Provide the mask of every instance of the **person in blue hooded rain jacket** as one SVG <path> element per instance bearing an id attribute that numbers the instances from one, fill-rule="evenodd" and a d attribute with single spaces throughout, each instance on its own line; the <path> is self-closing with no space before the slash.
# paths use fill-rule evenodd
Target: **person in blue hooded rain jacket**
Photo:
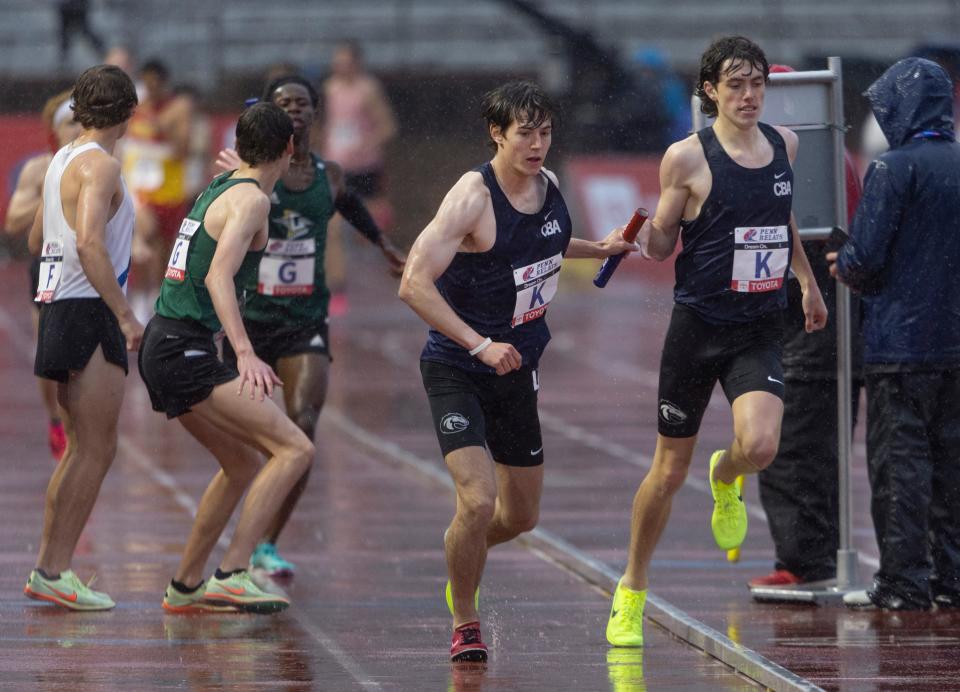
<path id="1" fill-rule="evenodd" d="M 891 148 L 870 164 L 849 241 L 836 253 L 828 254 L 832 275 L 863 294 L 864 366 L 867 391 L 867 456 L 872 495 L 871 509 L 880 555 L 880 567 L 869 590 L 847 594 L 844 600 L 850 606 L 873 606 L 894 610 L 960 606 L 960 144 L 955 142 L 952 84 L 945 71 L 933 61 L 909 57 L 891 66 L 865 93 Z"/>

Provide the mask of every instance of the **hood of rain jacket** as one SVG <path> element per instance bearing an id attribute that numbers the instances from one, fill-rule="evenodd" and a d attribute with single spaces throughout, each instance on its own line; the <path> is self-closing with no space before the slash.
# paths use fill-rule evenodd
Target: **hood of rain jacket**
<path id="1" fill-rule="evenodd" d="M 901 368 L 922 370 L 960 367 L 960 146 L 954 140 L 952 83 L 942 68 L 932 61 L 911 57 L 895 63 L 865 93 L 892 148 L 871 163 L 866 176 L 863 195 L 852 225 L 850 241 L 840 249 L 837 266 L 841 278 L 863 294 L 864 322 L 864 362 L 868 369 Z"/>

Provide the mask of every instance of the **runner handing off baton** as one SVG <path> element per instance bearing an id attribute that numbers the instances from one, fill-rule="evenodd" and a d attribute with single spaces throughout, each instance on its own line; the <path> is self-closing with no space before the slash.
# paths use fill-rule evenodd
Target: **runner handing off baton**
<path id="1" fill-rule="evenodd" d="M 594 285 L 600 288 L 605 287 L 620 263 L 628 253 L 626 252 L 611 256 L 604 260 L 600 268 L 593 281 Z M 634 213 L 630 221 L 624 229 L 622 233 L 623 240 L 629 243 L 633 243 L 644 223 L 648 217 L 648 211 L 643 208 L 638 208 Z"/>
<path id="2" fill-rule="evenodd" d="M 452 661 L 486 661 L 489 652 L 481 636 L 477 593 L 489 549 L 533 528 L 537 523 L 543 480 L 544 451 L 538 414 L 539 360 L 551 337 L 544 317 L 556 293 L 563 258 L 606 258 L 636 249 L 615 229 L 599 242 L 572 238 L 572 223 L 555 174 L 542 167 L 551 145 L 557 110 L 546 93 L 533 82 L 510 82 L 490 92 L 483 99 L 482 111 L 494 158 L 466 174 L 451 188 L 436 214 L 411 248 L 398 295 L 431 327 L 420 365 L 438 440 L 457 493 L 457 510 L 444 538 L 449 580 L 444 596 L 454 621 L 450 655 Z"/>

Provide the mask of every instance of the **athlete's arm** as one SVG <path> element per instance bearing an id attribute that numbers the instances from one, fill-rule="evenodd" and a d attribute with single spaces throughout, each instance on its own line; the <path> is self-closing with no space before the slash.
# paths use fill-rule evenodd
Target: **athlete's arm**
<path id="1" fill-rule="evenodd" d="M 42 203 L 42 190 L 44 178 L 49 159 L 46 155 L 31 158 L 23 167 L 8 205 L 4 228 L 9 235 L 20 235 L 30 230 L 35 217 L 37 208 Z"/>
<path id="2" fill-rule="evenodd" d="M 460 318 L 442 297 L 434 284 L 449 266 L 462 243 L 475 231 L 490 203 L 489 194 L 478 173 L 468 173 L 448 192 L 435 217 L 420 234 L 411 249 L 401 281 L 399 295 L 426 323 L 470 351 L 483 343 L 487 336 L 479 334 Z M 499 376 L 522 366 L 521 356 L 510 343 L 493 342 L 475 356 L 482 362 L 495 370 Z"/>
<path id="3" fill-rule="evenodd" d="M 221 172 L 224 172 L 238 169 L 242 163 L 240 158 L 235 149 L 231 148 L 224 148 L 219 152 L 215 163 L 216 167 L 220 169 Z"/>
<path id="4" fill-rule="evenodd" d="M 571 238 L 564 257 L 571 259 L 583 258 L 602 259 L 612 255 L 617 255 L 638 250 L 639 246 L 634 243 L 625 242 L 622 236 L 623 226 L 610 231 L 606 237 L 599 241 L 592 241 L 576 238 Z M 551 171 L 544 168 L 543 171 L 559 189 L 559 183 L 555 174 Z"/>
<path id="5" fill-rule="evenodd" d="M 793 248 L 793 255 L 791 261 L 791 269 L 799 281 L 802 293 L 802 306 L 805 317 L 805 330 L 809 333 L 824 328 L 827 322 L 828 313 L 820 291 L 802 244 L 795 218 L 791 212 L 790 225 Z"/>
<path id="6" fill-rule="evenodd" d="M 381 231 L 361 198 L 355 191 L 347 188 L 343 183 L 343 173 L 341 167 L 334 162 L 326 162 L 327 177 L 334 200 L 334 207 L 355 230 L 380 249 L 387 262 L 390 273 L 398 278 L 402 275 L 406 258 Z"/>
<path id="7" fill-rule="evenodd" d="M 158 120 L 158 125 L 163 135 L 171 145 L 177 158 L 184 158 L 189 154 L 191 134 L 191 127 L 193 116 L 193 102 L 189 97 L 180 95 L 174 98 L 167 107 Z"/>
<path id="8" fill-rule="evenodd" d="M 223 203 L 223 224 L 217 239 L 217 246 L 204 282 L 209 293 L 216 313 L 237 356 L 237 368 L 240 375 L 237 394 L 242 394 L 245 383 L 249 381 L 251 385 L 250 398 L 255 398 L 258 387 L 261 401 L 265 395 L 272 396 L 274 386 L 282 383 L 271 368 L 257 357 L 244 327 L 234 287 L 234 278 L 255 236 L 265 227 L 270 207 L 269 198 L 251 185 L 242 184 L 229 189 L 213 204 Z"/>
<path id="9" fill-rule="evenodd" d="M 387 144 L 396 134 L 397 128 L 396 121 L 392 109 L 380 83 L 371 76 L 370 81 L 370 113 L 371 119 L 375 126 L 374 131 L 375 141 L 381 146 Z"/>
<path id="10" fill-rule="evenodd" d="M 827 322 L 827 310 L 801 241 L 797 224 L 794 216 L 791 212 L 790 221 L 790 230 L 792 237 L 793 253 L 791 261 L 791 269 L 799 281 L 802 292 L 802 306 L 805 317 L 805 330 L 809 333 L 824 328 Z M 799 142 L 797 135 L 791 129 L 781 126 L 775 127 L 784 139 L 790 163 L 793 164 L 797 154 Z"/>
<path id="11" fill-rule="evenodd" d="M 120 162 L 108 155 L 97 151 L 78 157 L 75 163 L 77 179 L 79 183 L 75 224 L 77 253 L 81 267 L 90 283 L 116 317 L 126 340 L 127 349 L 133 351 L 138 350 L 144 329 L 134 314 L 117 280 L 105 243 L 106 226 L 111 214 L 112 199 L 120 187 Z"/>
<path id="12" fill-rule="evenodd" d="M 625 252 L 634 252 L 640 249 L 639 245 L 624 241 L 622 235 L 625 226 L 621 226 L 610 231 L 606 237 L 599 241 L 590 241 L 572 237 L 564 257 L 569 259 L 584 258 L 603 259 L 609 256 L 621 254 Z"/>
<path id="13" fill-rule="evenodd" d="M 638 236 L 638 242 L 643 258 L 663 261 L 672 255 L 679 237 L 683 213 L 690 196 L 690 181 L 697 168 L 703 161 L 699 140 L 695 136 L 672 144 L 667 150 L 661 162 L 659 174 L 661 192 L 654 216 L 645 222 Z"/>
<path id="14" fill-rule="evenodd" d="M 43 217 L 44 207 L 42 199 L 36 209 L 32 223 L 28 234 L 27 245 L 30 254 L 37 257 L 41 254 L 43 243 Z"/>

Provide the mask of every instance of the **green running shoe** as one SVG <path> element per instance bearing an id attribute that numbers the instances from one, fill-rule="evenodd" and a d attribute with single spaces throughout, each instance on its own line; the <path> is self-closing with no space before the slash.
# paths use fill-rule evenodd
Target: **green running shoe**
<path id="1" fill-rule="evenodd" d="M 638 647 L 643 646 L 643 613 L 648 590 L 634 591 L 622 585 L 622 577 L 615 591 L 612 601 L 610 615 L 606 630 L 606 638 L 611 645 L 622 647 Z"/>
<path id="2" fill-rule="evenodd" d="M 91 611 L 108 610 L 115 607 L 115 602 L 105 593 L 96 591 L 79 579 L 72 570 L 64 570 L 58 579 L 48 579 L 41 575 L 39 571 L 35 569 L 31 573 L 24 588 L 24 594 L 29 598 L 51 602 L 71 610 L 82 611 Z M 91 579 L 89 583 L 95 581 Z"/>
<path id="3" fill-rule="evenodd" d="M 714 469 L 724 454 L 724 450 L 718 450 L 711 455 L 709 467 L 710 484 L 715 504 L 711 520 L 711 526 L 716 543 L 720 549 L 727 551 L 737 548 L 742 544 L 746 536 L 748 525 L 748 518 L 745 504 L 736 482 L 728 484 L 718 480 L 714 480 Z"/>
<path id="4" fill-rule="evenodd" d="M 252 569 L 263 569 L 269 576 L 277 578 L 292 578 L 294 574 L 295 564 L 281 557 L 278 553 L 275 544 L 268 542 L 260 542 L 256 547 L 251 557 L 250 564 Z"/>
<path id="5" fill-rule="evenodd" d="M 287 608 L 290 603 L 289 599 L 279 594 L 269 593 L 258 586 L 253 580 L 248 572 L 244 570 L 232 574 L 224 579 L 219 579 L 215 576 L 210 578 L 203 596 L 205 601 L 221 605 L 231 605 L 242 611 L 261 614 L 267 614 L 279 612 Z"/>
<path id="6" fill-rule="evenodd" d="M 172 583 L 167 586 L 162 604 L 163 608 L 168 612 L 178 614 L 185 614 L 215 612 L 239 612 L 237 607 L 232 605 L 220 604 L 206 601 L 204 583 L 202 583 L 191 593 L 184 593 L 175 588 Z"/>

